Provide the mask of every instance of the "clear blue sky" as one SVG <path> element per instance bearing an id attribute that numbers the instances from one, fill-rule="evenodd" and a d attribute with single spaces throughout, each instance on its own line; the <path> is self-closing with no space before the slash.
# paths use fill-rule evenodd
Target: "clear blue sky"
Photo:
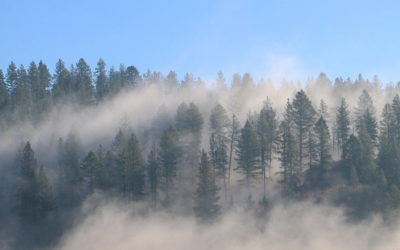
<path id="1" fill-rule="evenodd" d="M 93 68 L 100 56 L 104 59 L 108 66 L 121 64 L 134 65 L 142 72 L 149 69 L 166 73 L 171 69 L 176 70 L 181 79 L 186 71 L 206 79 L 213 79 L 218 71 L 222 70 L 229 80 L 234 72 L 242 73 L 249 72 L 257 79 L 270 77 L 278 79 L 283 76 L 289 79 L 304 79 L 308 76 L 315 76 L 322 71 L 327 73 L 330 78 L 338 76 L 355 78 L 360 73 L 367 77 L 371 77 L 376 74 L 385 81 L 399 82 L 400 78 L 400 1 L 320 1 L 267 1 L 224 1 L 214 0 L 190 1 L 74 1 L 48 1 L 0 0 L 0 68 L 6 69 L 11 60 L 18 64 L 28 65 L 29 61 L 42 59 L 53 71 L 56 61 L 61 57 L 68 65 L 76 62 L 82 56 Z"/>

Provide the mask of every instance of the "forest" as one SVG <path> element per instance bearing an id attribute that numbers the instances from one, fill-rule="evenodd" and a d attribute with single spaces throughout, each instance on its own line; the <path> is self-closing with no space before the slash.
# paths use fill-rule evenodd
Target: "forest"
<path id="1" fill-rule="evenodd" d="M 308 202 L 343 209 L 347 223 L 359 223 L 373 216 L 380 216 L 386 225 L 395 221 L 400 202 L 400 86 L 392 83 L 383 83 L 377 78 L 365 80 L 361 74 L 355 80 L 338 77 L 332 81 L 324 73 L 303 83 L 282 81 L 278 83 L 262 79 L 256 83 L 249 73 L 235 74 L 228 81 L 221 71 L 214 80 L 203 80 L 188 73 L 180 80 L 174 70 L 166 74 L 150 71 L 141 74 L 135 66 L 108 67 L 101 58 L 93 70 L 83 58 L 69 67 L 60 58 L 52 73 L 44 62 L 32 62 L 27 66 L 10 63 L 8 68 L 0 71 L 0 234 L 0 249 L 51 249 L 59 247 L 59 241 L 83 219 L 85 213 L 89 214 L 105 200 L 140 206 L 138 213 L 145 217 L 157 212 L 195 218 L 196 223 L 205 227 L 219 223 L 225 215 L 236 209 L 242 209 L 249 216 L 258 220 L 257 228 L 261 230 L 271 219 L 271 211 L 275 206 Z M 89 200 L 94 201 L 94 208 L 85 206 Z"/>

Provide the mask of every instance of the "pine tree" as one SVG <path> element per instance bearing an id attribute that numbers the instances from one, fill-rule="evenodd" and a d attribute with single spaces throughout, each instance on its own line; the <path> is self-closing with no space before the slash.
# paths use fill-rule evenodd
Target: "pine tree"
<path id="1" fill-rule="evenodd" d="M 234 150 L 236 147 L 239 140 L 240 132 L 240 125 L 238 120 L 234 114 L 232 116 L 231 124 L 230 122 L 229 137 L 229 153 L 228 172 L 228 187 L 230 187 L 231 174 L 232 162 L 233 157 L 235 152 L 234 151 Z"/>
<path id="2" fill-rule="evenodd" d="M 79 204 L 82 198 L 82 180 L 81 161 L 83 154 L 81 143 L 76 134 L 70 133 L 65 141 L 65 143 L 60 137 L 58 144 L 57 152 L 58 168 L 58 200 L 60 204 L 60 208 L 66 209 L 71 208 Z"/>
<path id="3" fill-rule="evenodd" d="M 214 132 L 214 133 L 211 134 L 210 139 L 210 152 L 211 160 L 216 171 L 216 175 L 222 178 L 223 182 L 225 199 L 227 198 L 227 183 L 226 179 L 227 175 L 227 167 L 228 161 L 227 154 L 226 137 L 223 136 Z"/>
<path id="4" fill-rule="evenodd" d="M 107 154 L 104 149 L 102 145 L 100 144 L 97 149 L 96 152 L 97 164 L 96 183 L 96 187 L 100 189 L 100 190 L 107 191 L 111 186 L 111 172 L 109 168 L 110 166 L 107 161 Z"/>
<path id="5" fill-rule="evenodd" d="M 348 180 L 350 184 L 354 185 L 358 183 L 359 179 L 357 171 L 361 163 L 361 147 L 360 142 L 354 134 L 352 134 L 343 146 L 342 159 L 342 165 L 343 173 L 344 177 Z"/>
<path id="6" fill-rule="evenodd" d="M 247 188 L 251 187 L 250 186 L 251 180 L 255 178 L 259 173 L 259 154 L 260 156 L 259 149 L 259 143 L 257 139 L 257 134 L 254 127 L 250 123 L 247 119 L 244 127 L 241 130 L 241 134 L 239 138 L 237 150 L 236 155 L 237 153 L 237 161 L 238 165 L 236 169 L 244 175 L 244 180 Z"/>
<path id="7" fill-rule="evenodd" d="M 84 159 L 81 165 L 82 169 L 82 175 L 86 180 L 88 188 L 89 193 L 92 193 L 97 186 L 97 179 L 96 181 L 97 176 L 98 166 L 99 164 L 96 156 L 94 152 L 90 151 Z"/>
<path id="8" fill-rule="evenodd" d="M 178 88 L 179 84 L 178 78 L 176 72 L 174 71 L 170 71 L 166 77 L 165 82 L 165 83 L 167 90 L 174 90 Z"/>
<path id="9" fill-rule="evenodd" d="M 170 127 L 166 130 L 165 130 L 160 140 L 160 151 L 159 156 L 161 164 L 162 170 L 162 175 L 165 185 L 165 202 L 166 206 L 169 206 L 171 201 L 171 194 L 175 177 L 177 173 L 177 167 L 181 154 L 181 150 L 179 146 L 178 135 L 176 131 L 173 127 Z"/>
<path id="10" fill-rule="evenodd" d="M 194 103 L 190 103 L 188 106 L 183 102 L 178 108 L 176 118 L 176 127 L 178 134 L 179 132 L 180 143 L 182 147 L 182 153 L 181 166 L 182 170 L 183 180 L 190 180 L 192 187 L 194 186 L 195 168 L 198 164 L 200 156 L 201 135 L 203 124 L 203 119 L 201 114 L 198 108 Z"/>
<path id="11" fill-rule="evenodd" d="M 141 79 L 140 77 L 140 73 L 139 72 L 135 66 L 128 66 L 126 70 L 126 77 L 128 86 L 134 87 L 138 85 Z"/>
<path id="12" fill-rule="evenodd" d="M 32 94 L 34 102 L 34 107 L 35 111 L 38 115 L 44 112 L 49 110 L 51 105 L 50 100 L 48 93 L 47 88 L 49 88 L 51 84 L 51 76 L 49 71 L 46 65 L 40 60 L 37 70 L 38 79 L 37 80 L 35 69 L 35 65 L 32 65 L 32 72 L 29 72 L 30 78 L 31 78 L 30 83 L 32 90 Z"/>
<path id="13" fill-rule="evenodd" d="M 211 131 L 210 142 L 210 157 L 214 167 L 216 170 L 216 175 L 221 178 L 222 178 L 223 182 L 225 199 L 227 198 L 227 184 L 228 160 L 228 147 L 227 149 L 228 137 L 229 119 L 223 106 L 218 104 L 211 110 L 210 121 L 210 127 Z"/>
<path id="14" fill-rule="evenodd" d="M 359 134 L 363 126 L 365 126 L 367 132 L 374 145 L 376 145 L 378 137 L 377 138 L 378 133 L 377 128 L 377 123 L 375 115 L 376 110 L 375 109 L 372 98 L 370 96 L 367 91 L 363 90 L 363 94 L 359 97 L 358 106 L 356 112 L 356 127 Z"/>
<path id="15" fill-rule="evenodd" d="M 105 67 L 106 65 L 103 59 L 100 58 L 97 64 L 97 66 L 95 70 L 96 80 L 96 95 L 98 103 L 100 101 L 107 95 L 108 91 L 107 78 L 106 71 Z"/>
<path id="16" fill-rule="evenodd" d="M 394 137 L 395 145 L 398 147 L 400 147 L 400 98 L 398 94 L 396 94 L 396 95 L 393 99 L 392 104 L 392 108 L 394 119 Z"/>
<path id="17" fill-rule="evenodd" d="M 314 129 L 316 136 L 317 141 L 316 142 L 316 151 L 317 155 L 316 164 L 311 166 L 309 174 L 311 185 L 320 187 L 324 187 L 327 182 L 326 177 L 326 173 L 331 161 L 331 157 L 329 149 L 330 136 L 328 127 L 326 123 L 324 117 L 323 119 L 322 115 L 315 125 Z"/>
<path id="18" fill-rule="evenodd" d="M 37 183 L 38 181 L 38 189 L 39 209 L 39 213 L 41 218 L 47 218 L 55 213 L 57 209 L 56 201 L 53 193 L 53 189 L 43 166 L 40 166 L 39 171 L 38 178 Z"/>
<path id="19" fill-rule="evenodd" d="M 37 67 L 35 62 L 32 61 L 30 64 L 28 71 L 28 79 L 30 87 L 32 91 L 32 96 L 33 102 L 37 102 L 39 98 L 40 88 L 40 76 L 39 71 Z"/>
<path id="20" fill-rule="evenodd" d="M 323 117 L 325 121 L 328 121 L 329 120 L 329 116 L 328 107 L 324 100 L 322 99 L 321 99 L 319 108 L 318 113 L 319 117 Z"/>
<path id="21" fill-rule="evenodd" d="M 380 123 L 380 134 L 385 136 L 395 143 L 396 134 L 395 123 L 395 115 L 393 111 L 392 106 L 389 104 L 385 104 L 381 115 L 382 119 Z"/>
<path id="22" fill-rule="evenodd" d="M 221 104 L 217 103 L 211 111 L 210 120 L 210 127 L 212 132 L 217 134 L 220 135 L 226 135 L 229 125 L 229 118 L 225 109 Z"/>
<path id="23" fill-rule="evenodd" d="M 10 97 L 5 80 L 4 75 L 2 70 L 0 68 L 0 115 L 3 116 L 6 109 L 9 107 L 10 103 Z"/>
<path id="24" fill-rule="evenodd" d="M 18 76 L 17 80 L 16 85 L 12 93 L 11 98 L 14 110 L 15 119 L 22 119 L 30 118 L 30 116 L 32 112 L 32 101 L 31 92 L 30 88 L 28 84 L 28 76 L 26 71 L 23 65 L 21 65 L 19 69 L 17 71 L 17 76 Z"/>
<path id="25" fill-rule="evenodd" d="M 379 146 L 379 151 L 377 159 L 378 166 L 382 169 L 385 176 L 389 185 L 393 185 L 400 186 L 400 153 L 398 148 L 394 144 L 394 142 L 389 139 L 386 134 L 382 133 Z"/>
<path id="26" fill-rule="evenodd" d="M 194 210 L 197 218 L 203 222 L 210 222 L 214 220 L 220 213 L 220 208 L 218 204 L 219 197 L 218 196 L 218 188 L 215 182 L 215 177 L 213 168 L 207 154 L 203 151 L 201 155 L 198 178 L 199 180 L 197 188 L 195 195 L 195 205 Z"/>
<path id="27" fill-rule="evenodd" d="M 159 191 L 161 165 L 159 157 L 159 149 L 157 144 L 153 143 L 151 150 L 148 156 L 147 165 L 148 165 L 147 169 L 148 173 L 149 184 L 151 199 L 152 206 L 154 207 L 157 205 L 158 197 L 158 189 Z"/>
<path id="28" fill-rule="evenodd" d="M 316 113 L 310 101 L 303 90 L 297 92 L 297 93 L 291 105 L 292 109 L 291 115 L 297 134 L 298 150 L 299 156 L 298 156 L 300 171 L 302 171 L 304 163 L 303 159 L 306 155 L 307 151 L 306 150 L 306 138 L 310 129 L 311 129 L 315 121 L 315 117 Z"/>
<path id="29" fill-rule="evenodd" d="M 51 85 L 51 76 L 48 68 L 47 65 L 40 61 L 38 67 L 40 82 L 40 87 L 38 95 L 39 99 L 43 99 L 47 97 L 47 87 L 48 89 Z"/>
<path id="30" fill-rule="evenodd" d="M 360 125 L 358 137 L 360 141 L 361 154 L 361 158 L 360 165 L 356 166 L 359 179 L 362 184 L 374 183 L 376 180 L 376 174 L 377 174 L 376 170 L 377 168 L 374 157 L 374 144 L 367 129 L 366 125 L 363 121 Z"/>
<path id="31" fill-rule="evenodd" d="M 59 100 L 63 97 L 67 96 L 72 93 L 73 86 L 72 85 L 72 79 L 71 72 L 65 67 L 64 63 L 60 58 L 56 65 L 55 73 L 53 77 L 54 79 L 54 83 L 52 87 L 52 94 L 54 98 Z"/>
<path id="32" fill-rule="evenodd" d="M 37 161 L 34 155 L 34 153 L 29 142 L 27 142 L 18 158 L 19 177 L 17 193 L 18 203 L 18 213 L 22 223 L 25 224 L 36 224 L 41 222 L 50 215 L 50 213 L 56 210 L 55 200 L 54 199 L 51 186 L 43 167 L 41 166 L 38 173 Z"/>
<path id="33" fill-rule="evenodd" d="M 269 171 L 269 178 L 271 178 L 272 160 L 272 154 L 274 150 L 275 144 L 277 137 L 277 128 L 276 111 L 272 107 L 268 99 L 264 105 L 260 113 L 257 125 L 257 130 L 259 138 L 260 144 L 260 155 L 262 171 L 263 179 L 263 184 L 264 198 L 266 191 L 266 174 L 267 168 Z"/>
<path id="34" fill-rule="evenodd" d="M 340 150 L 342 151 L 344 146 L 347 141 L 349 136 L 350 127 L 350 122 L 349 115 L 348 106 L 345 99 L 343 98 L 342 97 L 341 103 L 338 109 L 337 108 L 336 119 L 336 134 L 337 144 Z"/>
<path id="35" fill-rule="evenodd" d="M 14 62 L 11 62 L 7 70 L 6 80 L 7 86 L 7 90 L 8 88 L 9 93 L 12 93 L 14 90 L 17 84 L 18 79 L 17 68 Z"/>
<path id="36" fill-rule="evenodd" d="M 91 70 L 89 66 L 82 57 L 76 65 L 76 69 L 74 73 L 75 77 L 75 81 L 74 90 L 77 95 L 78 99 L 78 101 L 82 104 L 86 105 L 91 104 L 94 102 L 94 97 L 92 81 L 92 75 Z"/>
<path id="37" fill-rule="evenodd" d="M 115 188 L 117 192 L 123 196 L 127 195 L 127 181 L 126 172 L 127 162 L 126 164 L 127 158 L 127 142 L 128 140 L 122 130 L 119 130 L 114 139 L 111 146 L 111 151 L 107 155 L 109 165 L 110 173 L 110 184 Z"/>
<path id="38" fill-rule="evenodd" d="M 126 169 L 127 189 L 130 196 L 133 200 L 141 200 L 144 196 L 145 175 L 144 162 L 139 144 L 135 134 L 131 134 L 130 138 L 128 139 L 127 146 L 127 165 Z"/>
<path id="39" fill-rule="evenodd" d="M 282 181 L 285 189 L 291 189 L 296 185 L 299 171 L 297 158 L 298 154 L 297 144 L 294 136 L 291 131 L 291 129 L 287 121 L 283 121 L 280 125 L 279 130 L 278 148 L 277 151 L 279 155 L 279 160 L 281 163 L 281 169 L 282 169 L 281 173 L 283 177 Z"/>

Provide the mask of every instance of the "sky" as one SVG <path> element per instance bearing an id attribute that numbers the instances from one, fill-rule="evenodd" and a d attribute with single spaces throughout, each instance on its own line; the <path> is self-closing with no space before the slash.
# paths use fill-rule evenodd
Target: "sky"
<path id="1" fill-rule="evenodd" d="M 60 57 L 68 66 L 83 58 L 94 68 L 100 56 L 106 61 L 108 67 L 122 63 L 126 66 L 134 65 L 143 73 L 149 69 L 167 74 L 171 70 L 175 70 L 181 79 L 187 71 L 206 80 L 215 79 L 218 71 L 222 71 L 229 81 L 232 74 L 249 72 L 254 79 L 293 80 L 305 80 L 309 77 L 315 77 L 323 71 L 332 79 L 338 76 L 355 79 L 359 73 L 368 78 L 378 75 L 384 83 L 391 81 L 397 83 L 400 79 L 400 1 L 350 1 L 346 0 L 322 1 L 247 0 L 243 1 L 233 0 L 171 1 L 152 0 L 140 1 L 104 0 L 90 1 L 56 1 L 0 0 L 0 67 L 4 72 L 11 61 L 27 66 L 32 61 L 43 60 L 52 71 Z"/>

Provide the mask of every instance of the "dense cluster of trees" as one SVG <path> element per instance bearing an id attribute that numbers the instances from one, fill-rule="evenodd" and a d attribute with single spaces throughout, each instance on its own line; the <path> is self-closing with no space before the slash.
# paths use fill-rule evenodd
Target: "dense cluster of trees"
<path id="1" fill-rule="evenodd" d="M 13 177 L 15 185 L 8 188 L 3 186 L 1 193 L 12 193 L 21 226 L 55 225 L 75 209 L 91 194 L 98 192 L 128 200 L 146 202 L 154 209 L 173 209 L 176 199 L 193 200 L 193 212 L 202 221 L 214 221 L 221 212 L 232 206 L 236 197 L 231 187 L 233 175 L 238 176 L 241 188 L 247 192 L 251 203 L 251 193 L 259 189 L 263 207 L 267 209 L 267 183 L 279 187 L 283 196 L 293 199 L 302 199 L 310 197 L 333 197 L 332 202 L 345 205 L 353 218 L 362 218 L 374 212 L 389 212 L 400 205 L 400 98 L 397 94 L 384 108 L 380 117 L 367 90 L 363 90 L 353 117 L 344 97 L 333 113 L 329 113 L 326 104 L 322 99 L 317 108 L 302 89 L 287 101 L 284 112 L 278 112 L 268 98 L 260 110 L 249 114 L 241 127 L 237 116 L 218 102 L 213 106 L 208 117 L 203 116 L 195 102 L 181 103 L 177 108 L 175 117 L 153 142 L 150 149 L 146 151 L 132 128 L 124 128 L 118 131 L 110 145 L 100 145 L 88 152 L 82 147 L 78 136 L 72 133 L 65 140 L 60 138 L 58 142 L 56 166 L 56 177 L 51 180 L 47 176 L 45 167 L 39 165 L 30 143 L 26 143 L 17 153 Z M 192 84 L 203 84 L 189 73 L 181 83 L 175 74 L 172 70 L 165 78 L 159 73 L 150 71 L 141 75 L 134 66 L 113 68 L 107 73 L 104 61 L 100 59 L 93 75 L 88 63 L 81 59 L 68 70 L 62 61 L 58 60 L 53 77 L 43 62 L 30 64 L 28 70 L 11 62 L 5 75 L 0 69 L 0 114 L 3 127 L 15 121 L 27 121 L 38 122 L 56 105 L 71 101 L 80 105 L 96 105 L 106 98 L 114 97 L 121 89 L 154 84 L 166 89 L 185 88 Z M 241 78 L 234 75 L 231 88 L 254 88 L 250 75 L 246 74 Z M 335 84 L 337 88 L 350 88 L 354 85 L 339 79 Z M 225 80 L 221 72 L 216 82 L 222 88 Z M 203 137 L 207 137 L 208 147 L 201 146 Z"/>

